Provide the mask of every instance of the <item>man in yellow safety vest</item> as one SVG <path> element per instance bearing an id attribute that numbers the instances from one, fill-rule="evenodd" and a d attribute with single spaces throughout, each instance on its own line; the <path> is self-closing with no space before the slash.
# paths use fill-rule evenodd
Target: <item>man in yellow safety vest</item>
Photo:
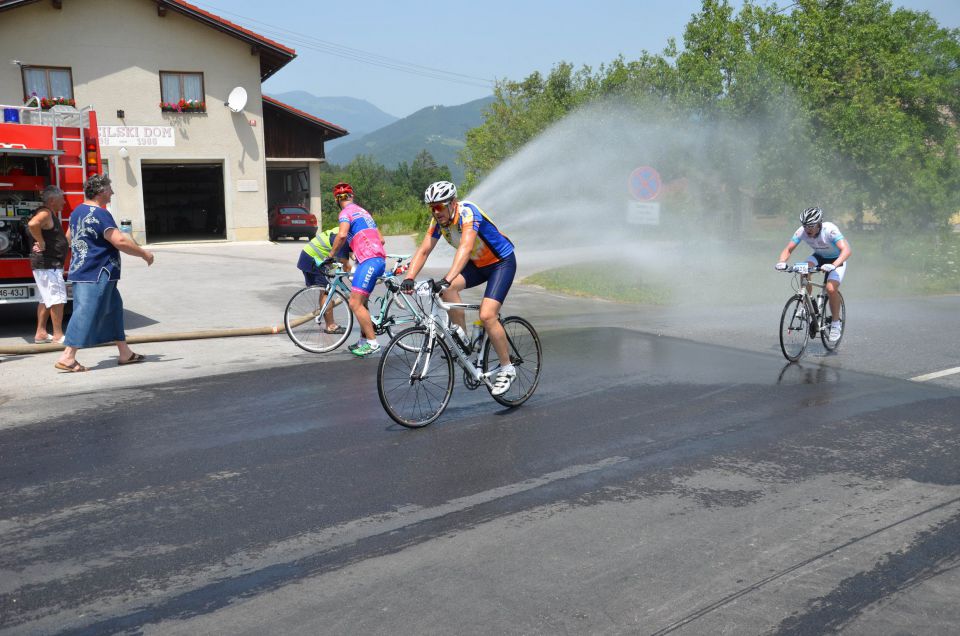
<path id="1" fill-rule="evenodd" d="M 339 225 L 328 229 L 318 231 L 315 237 L 308 242 L 301 252 L 298 260 L 297 267 L 303 273 L 305 284 L 309 286 L 326 286 L 328 282 L 322 263 L 331 256 L 332 244 L 339 231 Z M 344 327 L 336 324 L 331 307 L 324 315 L 325 331 L 331 334 L 340 334 L 344 332 Z M 349 246 L 345 243 L 334 257 L 342 263 L 344 269 L 349 271 L 349 262 L 350 250 Z M 319 302 L 323 302 L 322 295 Z"/>

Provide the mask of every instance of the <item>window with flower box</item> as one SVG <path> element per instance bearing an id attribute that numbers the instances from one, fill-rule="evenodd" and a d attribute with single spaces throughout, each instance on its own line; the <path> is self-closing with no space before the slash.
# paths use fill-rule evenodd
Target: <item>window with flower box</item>
<path id="1" fill-rule="evenodd" d="M 23 65 L 22 70 L 25 102 L 31 98 L 36 97 L 44 109 L 60 104 L 75 106 L 72 79 L 72 70 L 68 67 L 44 67 L 28 65 Z"/>
<path id="2" fill-rule="evenodd" d="M 165 112 L 206 112 L 203 73 L 160 71 L 161 95 L 161 110 Z"/>

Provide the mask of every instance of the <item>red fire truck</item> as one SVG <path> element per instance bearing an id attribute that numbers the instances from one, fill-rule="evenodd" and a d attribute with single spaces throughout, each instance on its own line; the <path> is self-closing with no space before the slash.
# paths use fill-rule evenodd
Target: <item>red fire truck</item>
<path id="1" fill-rule="evenodd" d="M 4 116 L 0 128 L 0 305 L 27 302 L 37 302 L 39 298 L 30 267 L 27 221 L 41 204 L 40 191 L 48 185 L 58 185 L 65 193 L 66 203 L 60 217 L 65 231 L 71 211 L 84 200 L 83 183 L 87 177 L 100 172 L 101 162 L 96 114 L 89 106 L 79 110 L 71 106 L 57 105 L 46 111 L 37 106 L 0 106 Z"/>

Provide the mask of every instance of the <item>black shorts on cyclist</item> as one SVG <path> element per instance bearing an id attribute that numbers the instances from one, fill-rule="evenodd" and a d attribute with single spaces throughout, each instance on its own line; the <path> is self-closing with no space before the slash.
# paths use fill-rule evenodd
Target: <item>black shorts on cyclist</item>
<path id="1" fill-rule="evenodd" d="M 477 267 L 472 261 L 468 261 L 461 272 L 466 284 L 465 289 L 474 287 L 482 283 L 487 282 L 483 298 L 490 298 L 499 302 L 503 303 L 512 285 L 517 269 L 515 254 L 511 253 L 500 261 L 484 267 Z"/>

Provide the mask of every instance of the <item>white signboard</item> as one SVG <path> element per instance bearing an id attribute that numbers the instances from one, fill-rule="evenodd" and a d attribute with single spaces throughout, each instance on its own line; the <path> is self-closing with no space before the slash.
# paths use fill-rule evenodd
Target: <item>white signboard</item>
<path id="1" fill-rule="evenodd" d="M 165 126 L 98 126 L 101 147 L 118 147 L 122 146 L 129 147 L 140 146 L 171 147 L 175 146 L 175 136 L 173 127 Z"/>
<path id="2" fill-rule="evenodd" d="M 647 225 L 659 225 L 660 221 L 660 202 L 652 201 L 629 201 L 626 219 L 628 223 L 632 224 Z"/>
<path id="3" fill-rule="evenodd" d="M 258 182 L 255 180 L 237 180 L 237 190 L 240 192 L 258 192 Z"/>

